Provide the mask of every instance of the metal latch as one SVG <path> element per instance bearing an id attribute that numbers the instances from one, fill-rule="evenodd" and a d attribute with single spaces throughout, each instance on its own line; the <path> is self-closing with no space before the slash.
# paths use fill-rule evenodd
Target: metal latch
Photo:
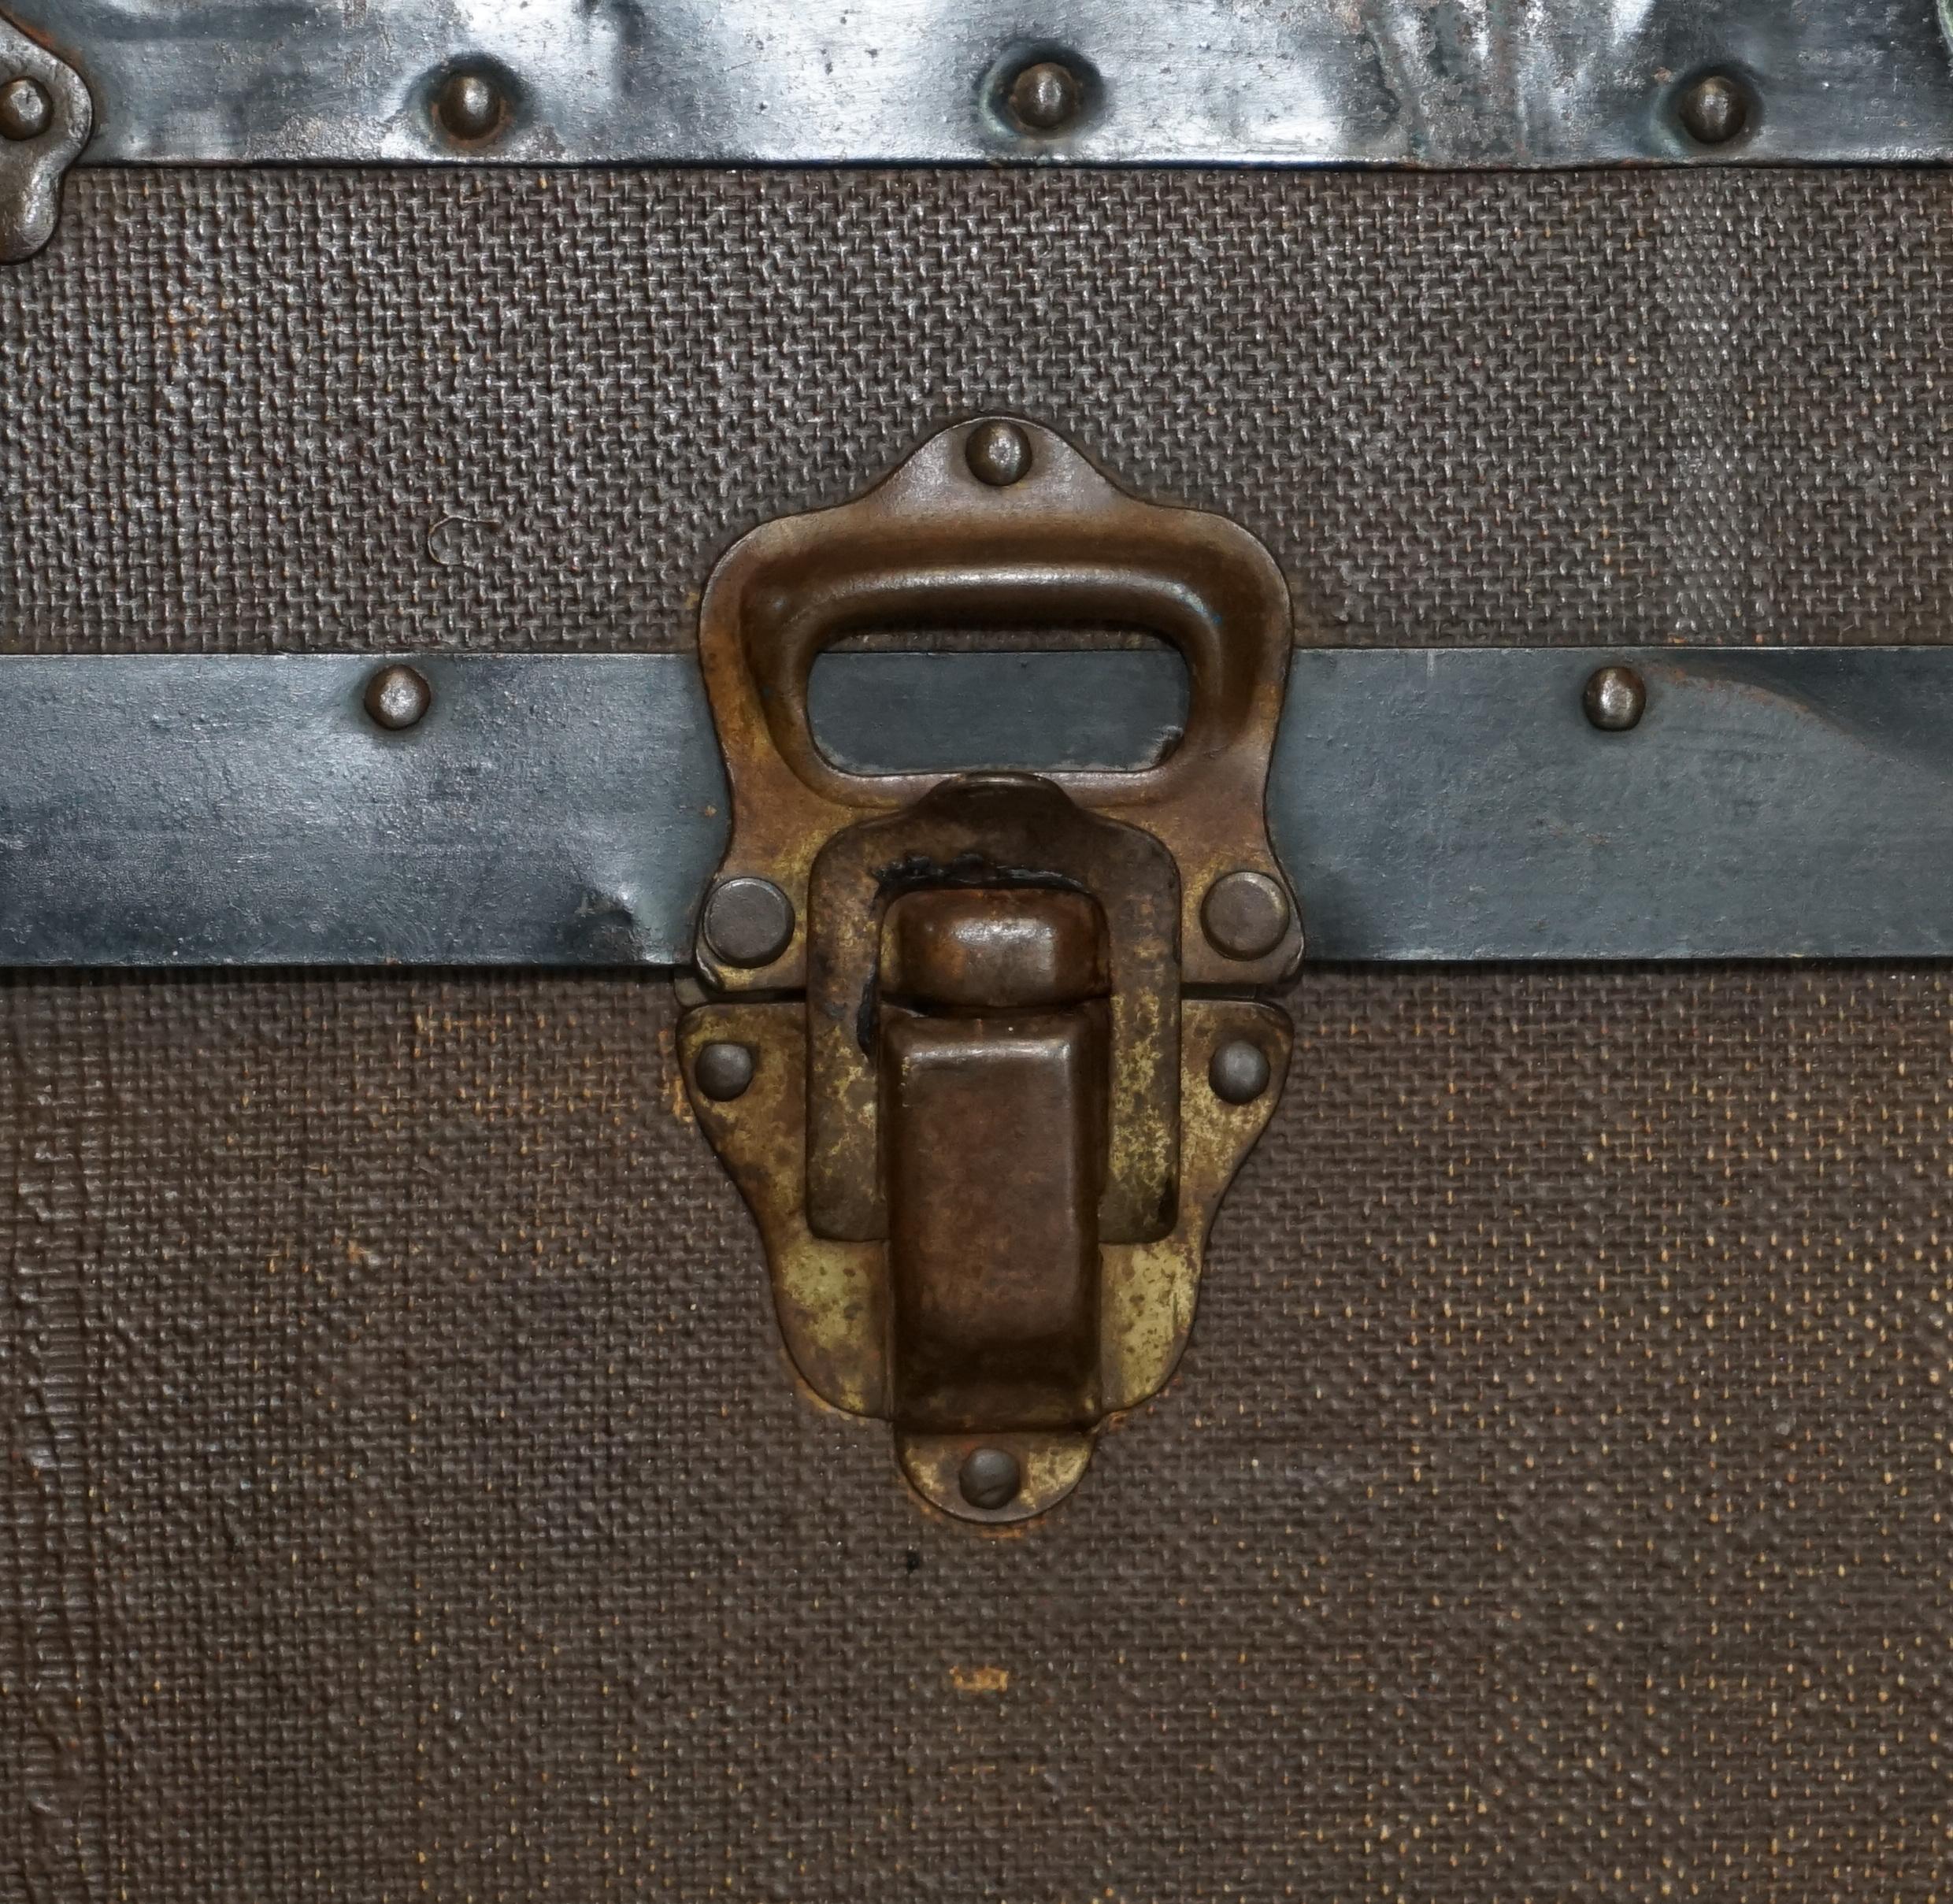
<path id="1" fill-rule="evenodd" d="M 731 842 L 702 914 L 697 965 L 713 996 L 682 1020 L 680 1050 L 698 1116 L 758 1221 L 788 1349 L 807 1384 L 837 1408 L 891 1420 L 902 1469 L 928 1501 L 971 1521 L 1017 1521 L 1048 1508 L 1077 1484 L 1101 1423 L 1161 1388 L 1188 1340 L 1207 1232 L 1224 1191 L 1268 1119 L 1289 1058 L 1286 1017 L 1248 995 L 1291 974 L 1303 950 L 1298 912 L 1269 840 L 1262 809 L 1292 639 L 1285 584 L 1260 543 L 1219 517 L 1147 505 L 1121 492 L 1058 436 L 1026 422 L 996 420 L 939 434 L 862 500 L 765 525 L 737 544 L 713 575 L 702 602 L 699 656 L 732 791 Z M 1184 735 L 1163 760 L 1137 771 L 868 776 L 843 772 L 821 754 L 807 714 L 810 670 L 823 649 L 878 629 L 1140 628 L 1179 649 L 1190 680 Z"/>

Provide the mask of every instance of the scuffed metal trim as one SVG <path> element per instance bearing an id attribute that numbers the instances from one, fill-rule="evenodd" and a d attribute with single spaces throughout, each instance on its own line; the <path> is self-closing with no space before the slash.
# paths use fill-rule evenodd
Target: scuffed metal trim
<path id="1" fill-rule="evenodd" d="M 425 717 L 391 732 L 369 713 L 363 698 L 380 664 L 361 657 L 0 658 L 0 964 L 122 966 L 440 964 L 598 966 L 680 963 L 690 957 L 692 909 L 724 844 L 724 783 L 695 665 L 681 657 L 411 657 L 432 691 Z"/>
<path id="2" fill-rule="evenodd" d="M 419 963 L 613 965 L 688 964 L 697 904 L 726 843 L 726 787 L 695 661 L 685 657 L 415 657 L 433 691 L 426 719 L 398 733 L 378 728 L 361 706 L 370 658 L 0 658 L 0 964 L 89 966 Z M 1295 651 L 1267 800 L 1269 832 L 1303 906 L 1309 958 L 1351 961 L 1953 957 L 1953 649 L 1301 650 Z M 1058 761 L 1067 746 L 1079 658 L 1021 653 L 832 655 L 824 738 L 858 763 L 968 765 L 969 707 L 999 702 L 1014 711 L 1026 765 Z M 1176 687 L 1172 655 L 1108 654 L 1100 726 L 1150 742 Z M 1610 662 L 1631 665 L 1646 683 L 1645 713 L 1629 732 L 1596 730 L 1581 703 L 1592 672 Z"/>
<path id="3" fill-rule="evenodd" d="M 74 70 L 0 16 L 0 264 L 15 264 L 37 253 L 52 235 L 58 216 L 62 180 L 90 136 L 92 105 L 86 87 Z"/>
<path id="4" fill-rule="evenodd" d="M 8 0 L 20 23 L 80 69 L 98 107 L 87 162 L 945 163 L 988 161 L 1546 167 L 1649 162 L 1943 161 L 1953 157 L 1953 71 L 1935 0 L 1058 0 L 1028 7 L 988 0 Z M 1010 85 L 1026 64 L 1061 61 L 1077 76 L 1078 113 L 1057 129 L 1029 130 L 1010 111 Z M 1681 110 L 1690 87 L 1710 73 L 1729 76 L 1750 102 L 1743 131 L 1720 146 L 1692 139 Z M 486 78 L 500 101 L 490 132 L 469 140 L 444 131 L 435 102 L 457 72 Z"/>

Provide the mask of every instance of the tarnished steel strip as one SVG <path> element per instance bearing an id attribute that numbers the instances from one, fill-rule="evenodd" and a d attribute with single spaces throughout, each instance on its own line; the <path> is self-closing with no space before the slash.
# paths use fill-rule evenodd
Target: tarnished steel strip
<path id="1" fill-rule="evenodd" d="M 1253 0 L 1060 0 L 1031 9 L 994 0 L 626 0 L 598 6 L 584 0 L 6 0 L 22 24 L 81 69 L 98 108 L 89 161 L 951 162 L 1024 158 L 1097 162 L 1552 166 L 1725 157 L 1761 161 L 1944 160 L 1953 155 L 1953 77 L 1934 0 L 1368 0 L 1359 5 Z M 1740 111 L 1701 99 L 1694 89 L 1718 75 L 1736 91 Z M 1063 72 L 1012 99 L 1018 76 L 1041 64 Z"/>
<path id="2" fill-rule="evenodd" d="M 87 965 L 442 963 L 608 965 L 687 961 L 698 899 L 725 845 L 724 783 L 695 664 L 688 657 L 417 658 L 432 693 L 425 717 L 398 731 L 381 727 L 362 704 L 377 664 L 356 657 L 0 658 L 0 963 Z M 1269 829 L 1303 905 L 1310 958 L 1361 961 L 1948 956 L 1953 948 L 1953 649 L 1297 650 L 1269 787 Z M 822 743 L 857 768 L 1059 764 L 1073 746 L 1084 658 L 1075 654 L 841 654 L 822 663 Z M 1180 691 L 1175 657 L 1142 653 L 1101 655 L 1092 740 L 1143 758 Z M 1595 671 L 1617 662 L 1639 674 L 1645 711 L 1621 732 L 1596 727 L 1583 696 Z M 1601 720 L 1632 716 L 1632 697 L 1597 702 Z M 1008 760 L 975 753 L 1010 732 L 1019 744 Z"/>
<path id="3" fill-rule="evenodd" d="M 1271 783 L 1270 830 L 1303 906 L 1312 954 L 1346 960 L 1663 959 L 1947 956 L 1953 944 L 1953 649 L 1544 650 L 1296 651 Z M 1594 674 L 1621 663 L 1644 684 L 1645 712 L 1625 732 L 1597 728 L 1583 703 Z M 1625 720 L 1635 712 L 1610 700 L 1595 716 Z"/>
<path id="4" fill-rule="evenodd" d="M 432 693 L 425 717 L 397 731 L 380 724 L 362 703 L 376 664 L 352 657 L 0 659 L 0 963 L 108 966 L 407 963 L 586 965 L 670 963 L 688 956 L 693 908 L 724 844 L 724 784 L 695 665 L 680 657 L 415 658 Z"/>

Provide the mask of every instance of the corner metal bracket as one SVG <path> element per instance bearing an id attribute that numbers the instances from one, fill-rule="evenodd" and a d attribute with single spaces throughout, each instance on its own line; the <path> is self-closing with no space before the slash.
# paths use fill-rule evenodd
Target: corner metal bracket
<path id="1" fill-rule="evenodd" d="M 969 1521 L 1017 1522 L 1052 1506 L 1078 1482 L 1103 1421 L 1154 1395 L 1170 1376 L 1191 1329 L 1205 1239 L 1222 1194 L 1273 1110 L 1291 1050 L 1284 1014 L 1247 995 L 1291 974 L 1303 951 L 1298 910 L 1267 835 L 1263 802 L 1292 640 L 1285 585 L 1261 545 L 1218 517 L 1143 504 L 1117 488 L 1059 437 L 1028 423 L 995 418 L 939 434 L 861 501 L 765 525 L 733 548 L 702 600 L 699 653 L 732 791 L 732 838 L 701 917 L 697 964 L 717 997 L 687 1013 L 678 1044 L 696 1113 L 759 1223 L 787 1347 L 807 1386 L 835 1407 L 892 1421 L 902 1472 L 930 1503 Z M 1142 627 L 1180 650 L 1191 683 L 1184 737 L 1163 760 L 1133 771 L 855 774 L 821 753 L 807 713 L 809 673 L 825 647 L 873 629 Z"/>
<path id="2" fill-rule="evenodd" d="M 19 263 L 41 250 L 52 235 L 58 218 L 61 180 L 89 139 L 94 114 L 89 91 L 78 72 L 0 14 L 0 264 Z"/>

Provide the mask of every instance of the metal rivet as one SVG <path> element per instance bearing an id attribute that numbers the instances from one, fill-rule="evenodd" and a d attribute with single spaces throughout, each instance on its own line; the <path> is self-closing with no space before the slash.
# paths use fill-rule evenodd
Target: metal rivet
<path id="1" fill-rule="evenodd" d="M 720 882 L 708 899 L 702 923 L 703 936 L 709 951 L 728 965 L 746 968 L 763 966 L 778 958 L 792 942 L 795 922 L 795 909 L 785 894 L 769 880 L 753 876 L 738 876 Z"/>
<path id="2" fill-rule="evenodd" d="M 1259 958 L 1276 950 L 1288 931 L 1291 915 L 1288 896 L 1277 880 L 1261 873 L 1239 870 L 1222 876 L 1210 886 L 1202 906 L 1202 922 L 1207 937 L 1215 949 L 1230 958 L 1245 961 Z"/>
<path id="3" fill-rule="evenodd" d="M 1687 89 L 1680 102 L 1679 116 L 1684 128 L 1697 143 L 1711 146 L 1725 144 L 1744 132 L 1750 118 L 1750 102 L 1747 90 L 1741 83 L 1721 74 L 1702 77 Z"/>
<path id="4" fill-rule="evenodd" d="M 1271 1076 L 1270 1061 L 1258 1045 L 1244 1038 L 1225 1041 L 1214 1050 L 1209 1068 L 1209 1082 L 1216 1095 L 1230 1104 L 1243 1105 L 1258 1098 L 1267 1088 Z"/>
<path id="5" fill-rule="evenodd" d="M 485 139 L 498 129 L 502 120 L 504 108 L 502 94 L 492 80 L 479 72 L 464 71 L 451 74 L 442 87 L 435 107 L 441 125 L 453 138 L 474 143 Z"/>
<path id="6" fill-rule="evenodd" d="M 1585 684 L 1582 702 L 1588 720 L 1595 728 L 1608 732 L 1623 732 L 1633 728 L 1642 718 L 1646 703 L 1646 691 L 1640 676 L 1631 669 L 1612 665 L 1594 672 Z"/>
<path id="7" fill-rule="evenodd" d="M 17 143 L 35 139 L 48 128 L 53 117 L 53 105 L 46 91 L 32 79 L 23 76 L 13 78 L 0 88 L 0 135 Z"/>
<path id="8" fill-rule="evenodd" d="M 715 1042 L 706 1044 L 700 1051 L 695 1064 L 695 1076 L 700 1091 L 713 1102 L 728 1102 L 740 1097 L 750 1087 L 755 1073 L 755 1058 L 752 1049 L 746 1045 L 729 1042 Z"/>
<path id="9" fill-rule="evenodd" d="M 958 1476 L 959 1488 L 966 1502 L 980 1509 L 994 1510 L 1009 1506 L 1018 1495 L 1022 1484 L 1021 1469 L 1017 1458 L 1007 1450 L 991 1446 L 975 1449 L 963 1462 Z"/>
<path id="10" fill-rule="evenodd" d="M 1014 78 L 1007 99 L 1012 115 L 1027 130 L 1045 134 L 1061 130 L 1076 117 L 1082 103 L 1082 91 L 1075 73 L 1057 61 L 1040 61 L 1025 68 Z"/>
<path id="11" fill-rule="evenodd" d="M 364 695 L 364 705 L 370 717 L 380 726 L 393 731 L 412 728 L 424 717 L 431 706 L 432 695 L 428 683 L 415 669 L 396 663 L 379 669 L 369 681 Z"/>
<path id="12" fill-rule="evenodd" d="M 982 483 L 1002 488 L 1018 483 L 1029 471 L 1032 458 L 1031 444 L 1025 432 L 1015 424 L 998 419 L 979 423 L 970 432 L 965 441 L 965 459 L 971 472 Z"/>

